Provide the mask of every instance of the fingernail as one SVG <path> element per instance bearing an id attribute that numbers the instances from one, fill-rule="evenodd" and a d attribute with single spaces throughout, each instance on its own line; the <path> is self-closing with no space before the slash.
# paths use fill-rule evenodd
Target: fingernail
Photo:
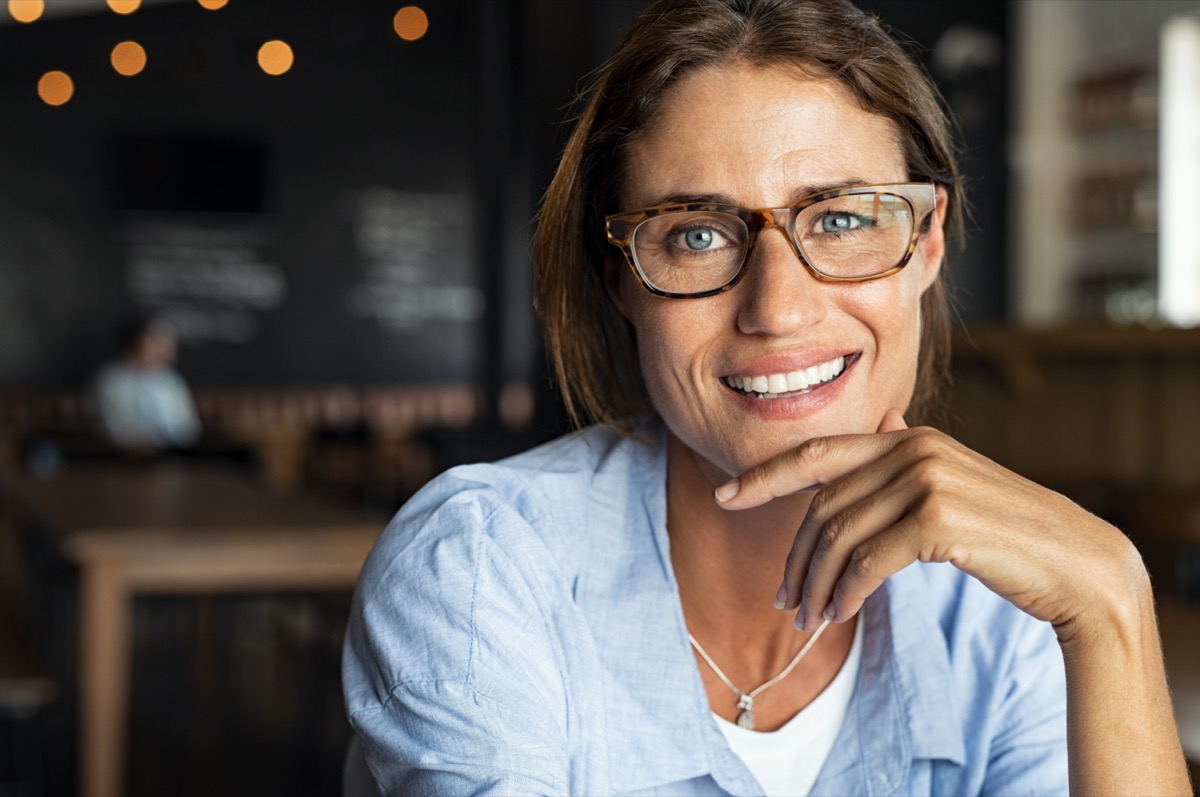
<path id="1" fill-rule="evenodd" d="M 715 498 L 720 503 L 726 502 L 736 496 L 739 490 L 739 483 L 736 478 L 718 487 L 715 492 Z"/>
<path id="2" fill-rule="evenodd" d="M 795 616 L 793 624 L 795 629 L 800 631 L 804 631 L 804 607 L 802 603 L 801 605 L 797 607 L 797 612 Z"/>
<path id="3" fill-rule="evenodd" d="M 786 604 L 787 592 L 786 585 L 781 585 L 774 600 L 774 607 L 780 610 L 784 609 Z"/>
<path id="4" fill-rule="evenodd" d="M 823 618 L 832 622 L 837 622 L 837 614 L 835 609 L 832 604 L 824 610 L 823 614 Z"/>

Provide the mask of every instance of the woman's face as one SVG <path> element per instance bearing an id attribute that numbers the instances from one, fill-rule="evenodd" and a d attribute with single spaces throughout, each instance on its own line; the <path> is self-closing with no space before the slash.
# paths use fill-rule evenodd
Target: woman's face
<path id="1" fill-rule="evenodd" d="M 821 283 L 808 273 L 777 228 L 762 231 L 740 284 L 724 293 L 701 299 L 661 299 L 642 288 L 619 255 L 607 266 L 606 278 L 611 296 L 636 332 L 643 376 L 651 399 L 674 436 L 719 471 L 713 478 L 735 475 L 810 438 L 835 434 L 875 432 L 888 409 L 905 410 L 913 392 L 920 337 L 919 297 L 936 277 L 945 245 L 940 224 L 945 195 L 939 190 L 939 212 L 906 268 L 881 280 L 847 284 Z M 671 89 L 653 122 L 629 143 L 621 199 L 623 210 L 700 198 L 752 208 L 781 207 L 828 187 L 905 182 L 908 177 L 893 122 L 863 110 L 840 84 L 780 68 L 727 66 L 694 71 Z M 778 376 L 816 366 L 826 380 L 841 362 L 842 372 L 802 393 L 757 394 L 737 390 L 730 381 L 763 377 L 779 386 Z"/>

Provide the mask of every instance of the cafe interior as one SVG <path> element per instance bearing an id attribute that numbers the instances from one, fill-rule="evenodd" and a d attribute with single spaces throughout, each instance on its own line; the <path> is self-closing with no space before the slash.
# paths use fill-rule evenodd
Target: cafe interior
<path id="1" fill-rule="evenodd" d="M 566 133 L 574 99 L 647 0 L 4 0 L 0 12 L 0 726 L 0 795 L 295 795 L 339 793 L 349 731 L 340 694 L 340 649 L 355 578 L 367 550 L 399 505 L 433 476 L 456 463 L 498 459 L 568 430 L 531 309 L 528 248 L 534 215 Z M 956 119 L 971 211 L 965 243 L 949 262 L 956 315 L 952 378 L 940 424 L 964 443 L 1113 521 L 1136 542 L 1152 575 L 1178 722 L 1188 758 L 1200 762 L 1200 238 L 1193 231 L 1200 204 L 1200 4 L 1193 0 L 863 0 L 906 39 L 934 77 Z M 121 330 L 150 317 L 173 334 L 175 367 L 194 399 L 199 436 L 165 451 L 115 445 L 102 420 L 97 375 L 121 355 Z"/>

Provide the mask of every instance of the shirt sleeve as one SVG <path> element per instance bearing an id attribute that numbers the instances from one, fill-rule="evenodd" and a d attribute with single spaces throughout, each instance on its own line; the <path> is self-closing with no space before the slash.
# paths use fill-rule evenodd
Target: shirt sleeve
<path id="1" fill-rule="evenodd" d="M 142 431 L 137 414 L 136 397 L 123 371 L 118 368 L 110 366 L 103 369 L 96 379 L 94 390 L 100 420 L 106 434 L 119 445 L 132 446 L 150 442 Z"/>
<path id="2" fill-rule="evenodd" d="M 1051 624 L 1026 618 L 1007 673 L 1003 674 L 999 716 L 989 753 L 988 766 L 982 790 L 984 794 L 1009 795 L 1052 795 L 1069 793 L 1066 729 L 1066 691 L 1065 670 L 1060 647 Z"/>
<path id="3" fill-rule="evenodd" d="M 551 595 L 537 569 L 550 566 L 537 560 L 538 543 L 518 514 L 472 489 L 441 496 L 436 481 L 394 520 L 365 566 L 352 613 L 342 665 L 348 713 L 382 795 L 564 794 L 569 792 L 567 725 L 568 709 L 561 654 L 553 641 Z"/>

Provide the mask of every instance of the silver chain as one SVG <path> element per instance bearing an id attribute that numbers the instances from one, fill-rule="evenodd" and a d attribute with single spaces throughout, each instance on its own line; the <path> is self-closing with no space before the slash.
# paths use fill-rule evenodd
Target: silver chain
<path id="1" fill-rule="evenodd" d="M 783 671 L 768 681 L 748 692 L 743 692 L 735 686 L 700 645 L 689 631 L 688 637 L 689 642 L 707 663 L 724 684 L 739 698 L 739 708 L 749 708 L 742 705 L 742 698 L 749 698 L 751 706 L 753 698 L 763 691 L 785 678 L 799 663 L 812 647 L 828 626 L 830 621 L 825 619 Z"/>

